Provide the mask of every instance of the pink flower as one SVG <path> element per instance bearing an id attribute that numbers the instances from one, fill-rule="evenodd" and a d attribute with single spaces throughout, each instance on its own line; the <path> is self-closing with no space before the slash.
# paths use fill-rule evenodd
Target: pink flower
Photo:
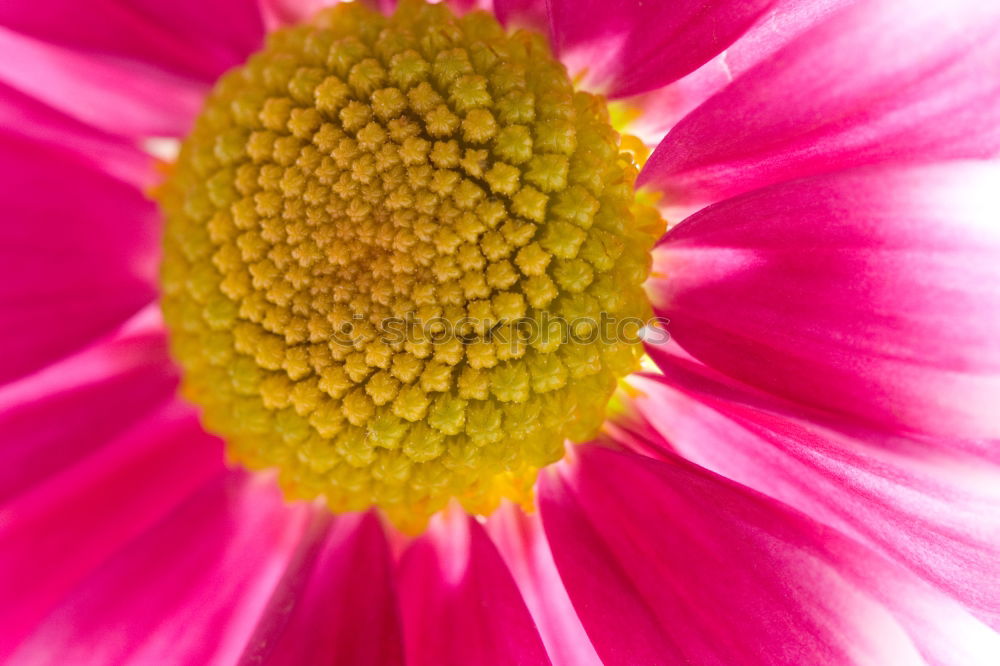
<path id="1" fill-rule="evenodd" d="M 487 518 L 448 507 L 419 536 L 404 536 L 377 513 L 332 513 L 319 503 L 283 501 L 271 476 L 224 464 L 222 441 L 202 430 L 196 410 L 176 395 L 180 372 L 170 359 L 158 304 L 161 218 L 148 193 L 163 179 L 154 152 L 187 134 L 217 78 L 259 49 L 267 32 L 312 17 L 323 1 L 5 0 L 0 7 L 0 172 L 4 215 L 0 243 L 0 661 L 12 664 L 424 664 L 971 665 L 1000 664 L 1000 121 L 1000 7 L 980 0 L 671 0 L 453 0 L 457 11 L 486 8 L 506 25 L 542 31 L 580 88 L 606 95 L 631 132 L 655 147 L 638 178 L 672 223 L 655 247 L 647 293 L 671 335 L 645 347 L 656 368 L 630 376 L 600 434 L 539 473 L 534 513 L 507 501 Z M 396 2 L 372 0 L 385 13 Z"/>

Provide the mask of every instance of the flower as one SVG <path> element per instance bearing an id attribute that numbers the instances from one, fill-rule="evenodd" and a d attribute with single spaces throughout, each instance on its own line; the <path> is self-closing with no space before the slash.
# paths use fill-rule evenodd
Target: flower
<path id="1" fill-rule="evenodd" d="M 451 9 L 393 2 L 323 10 L 319 0 L 6 2 L 0 8 L 0 657 L 7 663 L 618 663 L 963 665 L 1000 662 L 1000 10 L 973 0 L 453 1 Z M 339 359 L 334 332 L 301 313 L 340 304 L 366 322 L 394 302 L 384 291 L 436 312 L 454 303 L 515 320 L 530 312 L 656 314 L 670 335 L 646 336 L 650 363 L 622 381 L 598 424 L 612 382 L 632 367 L 636 346 L 600 341 L 593 372 L 543 344 L 499 358 L 483 330 L 452 346 L 408 338 L 397 346 L 352 329 Z M 652 249 L 651 313 L 633 298 L 662 213 L 671 224 Z M 226 462 L 274 469 L 285 492 L 323 501 L 286 501 L 273 475 Z"/>

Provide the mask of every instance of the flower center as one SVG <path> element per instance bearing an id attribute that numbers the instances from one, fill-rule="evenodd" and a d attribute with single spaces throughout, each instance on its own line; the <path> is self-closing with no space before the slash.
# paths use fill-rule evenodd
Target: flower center
<path id="1" fill-rule="evenodd" d="M 184 370 L 184 394 L 202 408 L 205 427 L 225 437 L 230 457 L 252 468 L 278 468 L 281 487 L 292 498 L 323 497 L 334 512 L 378 506 L 403 528 L 416 529 L 453 497 L 473 512 L 489 512 L 502 497 L 528 501 L 537 470 L 563 456 L 563 441 L 593 435 L 618 378 L 635 369 L 642 345 L 621 321 L 640 321 L 649 310 L 641 285 L 648 273 L 649 251 L 663 224 L 653 208 L 637 201 L 632 189 L 637 171 L 630 153 L 621 151 L 602 99 L 574 89 L 564 69 L 537 34 L 507 34 L 490 14 L 475 12 L 458 18 L 444 6 L 404 1 L 389 18 L 353 3 L 325 10 L 306 24 L 272 34 L 265 48 L 219 80 L 158 197 L 167 220 L 162 271 L 163 308 L 174 354 Z"/>

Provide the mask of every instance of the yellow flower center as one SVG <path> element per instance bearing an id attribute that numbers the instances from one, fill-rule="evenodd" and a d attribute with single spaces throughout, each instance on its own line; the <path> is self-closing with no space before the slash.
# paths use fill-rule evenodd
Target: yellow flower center
<path id="1" fill-rule="evenodd" d="M 163 309 L 174 354 L 184 370 L 184 394 L 201 407 L 206 427 L 224 437 L 230 457 L 252 468 L 277 468 L 282 489 L 292 498 L 323 498 L 334 512 L 377 506 L 404 529 L 417 530 L 453 497 L 473 512 L 488 513 L 503 496 L 528 502 L 537 470 L 563 456 L 563 440 L 589 438 L 599 426 L 617 379 L 634 370 L 642 350 L 634 328 L 625 336 L 620 322 L 647 317 L 648 305 L 641 287 L 662 222 L 653 208 L 637 201 L 633 188 L 637 170 L 630 152 L 622 152 L 602 98 L 576 90 L 540 36 L 522 31 L 508 35 L 490 14 L 475 12 L 457 18 L 446 6 L 404 1 L 391 18 L 352 3 L 325 10 L 308 23 L 271 34 L 266 47 L 217 83 L 158 196 L 167 221 L 162 272 Z"/>

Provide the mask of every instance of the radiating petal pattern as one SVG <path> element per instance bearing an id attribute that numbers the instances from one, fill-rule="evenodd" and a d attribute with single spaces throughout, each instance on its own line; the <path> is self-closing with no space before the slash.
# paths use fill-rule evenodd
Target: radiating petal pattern
<path id="1" fill-rule="evenodd" d="M 862 169 L 776 185 L 709 207 L 667 232 L 659 249 L 658 278 L 650 285 L 656 309 L 669 319 L 673 339 L 690 354 L 726 374 L 780 396 L 849 419 L 890 430 L 920 432 L 956 438 L 996 437 L 1000 430 L 1000 265 L 1000 191 L 995 186 L 1000 170 L 994 163 L 956 163 L 925 167 Z"/>
<path id="2" fill-rule="evenodd" d="M 754 394 L 714 381 L 710 374 L 676 359 L 663 376 L 637 377 L 631 382 L 638 390 L 632 401 L 647 423 L 675 451 L 698 464 L 776 498 L 841 531 L 858 538 L 932 582 L 994 627 L 1000 628 L 1000 590 L 991 583 L 1000 577 L 1000 446 L 993 446 L 992 461 L 951 442 L 914 440 L 858 429 L 843 431 L 782 413 L 782 407 Z"/>
<path id="3" fill-rule="evenodd" d="M 517 664 L 548 664 L 549 660 L 530 614 L 511 575 L 499 554 L 480 524 L 471 517 L 457 511 L 434 519 L 427 533 L 414 542 L 404 554 L 400 563 L 399 580 L 407 663 L 416 666 L 478 664 L 512 665 Z"/>
<path id="4" fill-rule="evenodd" d="M 210 83 L 227 69 L 241 62 L 261 45 L 264 34 L 264 27 L 256 2 L 243 0 L 218 0 L 208 3 L 198 0 L 178 0 L 167 3 L 157 0 L 93 0 L 83 3 L 76 0 L 51 0 L 41 3 L 30 0 L 5 0 L 0 6 L 0 25 L 55 44 L 134 61 Z"/>
<path id="5" fill-rule="evenodd" d="M 640 113 L 629 122 L 628 131 L 642 138 L 650 145 L 656 146 L 667 131 L 694 109 L 717 92 L 739 78 L 745 72 L 812 27 L 821 23 L 838 11 L 859 0 L 778 0 L 757 23 L 728 48 L 690 74 L 668 85 L 637 96 L 620 100 L 628 107 Z"/>
<path id="6" fill-rule="evenodd" d="M 639 180 L 664 192 L 672 205 L 707 203 L 779 181 L 848 167 L 887 162 L 927 162 L 940 159 L 993 157 L 1000 154 L 1000 6 L 975 0 L 941 3 L 901 0 L 874 0 L 857 4 L 805 32 L 743 75 L 676 125 L 652 155 Z"/>
<path id="7" fill-rule="evenodd" d="M 582 74 L 585 85 L 615 97 L 639 94 L 665 85 L 693 71 L 723 51 L 753 25 L 773 4 L 774 0 L 724 0 L 720 2 L 705 2 L 701 0 L 674 0 L 670 2 L 649 2 L 642 0 L 622 0 L 615 2 L 600 0 L 548 0 L 553 46 L 559 56 L 572 70 Z"/>
<path id="8" fill-rule="evenodd" d="M 533 29 L 543 34 L 549 34 L 549 27 L 548 4 L 547 0 L 494 0 L 494 11 L 498 19 L 506 26 L 514 28 L 521 27 Z"/>
<path id="9" fill-rule="evenodd" d="M 528 514 L 515 505 L 506 503 L 487 520 L 486 528 L 510 570 L 535 621 L 548 654 L 554 666 L 599 666 L 601 662 L 579 620 L 555 567 L 540 518 L 537 513 Z"/>
<path id="10" fill-rule="evenodd" d="M 156 136 L 182 136 L 187 133 L 207 91 L 205 85 L 136 63 L 124 63 L 118 59 L 54 45 L 0 27 L 0 51 L 5 55 L 0 61 L 0 80 L 69 115 L 104 131 L 131 137 Z"/>
<path id="11" fill-rule="evenodd" d="M 267 30 L 271 30 L 296 23 L 307 19 L 324 7 L 336 5 L 339 0 L 258 0 Z"/>
<path id="12" fill-rule="evenodd" d="M 402 642 L 392 563 L 382 527 L 374 514 L 340 516 L 316 522 L 310 535 L 303 541 L 296 559 L 291 563 L 269 602 L 240 661 L 244 665 L 355 664 L 359 666 L 388 666 L 403 663 Z"/>
<path id="13" fill-rule="evenodd" d="M 136 187 L 147 187 L 155 181 L 154 161 L 131 140 L 125 137 L 107 134 L 63 113 L 0 81 L 0 141 L 11 142 L 11 146 L 27 144 L 43 146 L 88 167 Z"/>
<path id="14" fill-rule="evenodd" d="M 0 507 L 0 598 L 18 602 L 0 605 L 0 658 L 81 580 L 124 545 L 154 525 L 205 482 L 222 471 L 221 444 L 203 432 L 190 408 L 174 403 L 148 414 L 143 420 L 116 437 L 109 437 L 102 447 L 45 479 Z M 153 568 L 145 572 L 150 580 L 161 574 Z M 135 593 L 140 594 L 147 580 L 137 583 Z M 96 632 L 90 640 L 100 640 L 101 632 Z M 156 547 L 163 548 L 171 544 L 167 542 Z M 114 603 L 109 598 L 99 603 Z"/>
<path id="15" fill-rule="evenodd" d="M 166 354 L 165 341 L 161 332 L 142 331 L 121 334 L 20 380 L 0 386 L 0 502 L 8 500 L 89 454 L 171 399 L 176 388 L 177 375 Z"/>
<path id="16" fill-rule="evenodd" d="M 51 663 L 55 661 L 82 665 L 172 663 L 232 663 L 242 653 L 257 621 L 307 528 L 313 512 L 306 506 L 287 507 L 269 479 L 250 477 L 240 471 L 218 475 L 170 515 L 123 549 L 76 587 L 15 651 L 12 663 Z M 144 477 L 131 477 L 134 485 Z"/>
<path id="17" fill-rule="evenodd" d="M 155 297 L 154 279 L 159 230 L 156 207 L 137 190 L 109 176 L 79 164 L 71 155 L 15 137 L 0 134 L 0 178 L 5 188 L 5 216 L 0 228 L 0 346 L 4 351 L 0 366 L 0 382 L 29 372 L 108 333 Z"/>
<path id="18" fill-rule="evenodd" d="M 925 583 L 848 539 L 798 513 L 675 458 L 666 463 L 585 445 L 576 452 L 576 460 L 544 473 L 539 493 L 542 515 L 555 560 L 575 606 L 602 659 L 608 664 L 689 663 L 704 665 L 844 665 L 990 664 L 1000 656 L 1000 637 Z"/>

